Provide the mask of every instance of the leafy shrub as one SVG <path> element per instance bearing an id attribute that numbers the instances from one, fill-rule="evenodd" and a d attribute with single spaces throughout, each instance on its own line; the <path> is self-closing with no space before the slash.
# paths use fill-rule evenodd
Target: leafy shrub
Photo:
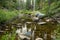
<path id="1" fill-rule="evenodd" d="M 3 22 L 7 22 L 5 21 L 9 20 L 18 15 L 18 11 L 14 10 L 15 11 L 3 10 L 1 8 L 0 13 L 0 23 Z"/>

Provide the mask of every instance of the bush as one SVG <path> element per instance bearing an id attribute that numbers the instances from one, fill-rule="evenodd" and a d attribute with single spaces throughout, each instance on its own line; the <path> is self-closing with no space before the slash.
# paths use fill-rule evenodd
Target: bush
<path id="1" fill-rule="evenodd" d="M 9 20 L 18 15 L 18 11 L 14 10 L 16 11 L 12 11 L 6 10 L 1 9 L 0 12 L 0 23 L 5 22 L 8 20 Z"/>

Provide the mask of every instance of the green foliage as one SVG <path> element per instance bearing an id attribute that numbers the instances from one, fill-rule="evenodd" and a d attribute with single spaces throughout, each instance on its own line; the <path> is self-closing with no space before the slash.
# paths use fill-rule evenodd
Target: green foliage
<path id="1" fill-rule="evenodd" d="M 9 35 L 11 34 L 6 34 L 2 36 L 1 40 L 15 40 L 16 33 L 15 35 L 15 33 L 13 34 Z"/>
<path id="2" fill-rule="evenodd" d="M 14 7 L 18 5 L 15 5 L 17 3 L 16 0 L 0 0 L 0 7 L 3 8 L 9 9 L 13 9 L 16 8 Z"/>
<path id="3" fill-rule="evenodd" d="M 17 15 L 18 15 L 18 12 L 17 11 L 13 11 L 3 10 L 1 8 L 0 13 L 0 24 L 2 22 L 6 22 L 6 21 L 11 19 Z"/>
<path id="4" fill-rule="evenodd" d="M 32 14 L 32 11 L 30 10 L 19 10 L 20 13 L 27 14 Z"/>
<path id="5" fill-rule="evenodd" d="M 8 34 L 4 35 L 3 35 L 1 40 L 8 40 Z"/>
<path id="6" fill-rule="evenodd" d="M 49 0 L 51 1 L 46 0 L 42 2 L 45 4 L 42 4 L 43 6 L 41 10 L 39 11 L 46 14 L 51 17 L 53 15 L 57 13 L 60 13 L 60 0 Z"/>

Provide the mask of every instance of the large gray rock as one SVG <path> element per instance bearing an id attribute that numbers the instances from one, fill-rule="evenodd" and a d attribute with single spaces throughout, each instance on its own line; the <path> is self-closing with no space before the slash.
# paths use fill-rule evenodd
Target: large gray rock
<path id="1" fill-rule="evenodd" d="M 34 13 L 36 14 L 35 15 L 38 17 L 42 17 L 46 15 L 38 11 Z"/>

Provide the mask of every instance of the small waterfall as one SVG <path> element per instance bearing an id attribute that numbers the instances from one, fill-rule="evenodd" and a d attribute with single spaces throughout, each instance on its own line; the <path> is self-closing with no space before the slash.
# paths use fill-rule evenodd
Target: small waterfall
<path id="1" fill-rule="evenodd" d="M 22 33 L 22 25 L 21 27 L 18 23 L 18 26 L 16 27 L 18 27 L 16 31 L 17 35 L 18 34 Z"/>
<path id="2" fill-rule="evenodd" d="M 32 36 L 32 40 L 34 40 L 34 31 L 33 29 Z"/>
<path id="3" fill-rule="evenodd" d="M 15 33 L 20 34 L 22 29 L 20 29 L 20 28 L 15 31 L 17 32 Z"/>
<path id="4" fill-rule="evenodd" d="M 29 27 L 28 32 L 31 32 L 31 28 L 30 29 Z"/>
<path id="5" fill-rule="evenodd" d="M 23 34 L 27 33 L 27 25 L 25 23 L 23 28 L 22 26 L 22 33 L 25 33 Z"/>
<path id="6" fill-rule="evenodd" d="M 44 33 L 44 40 L 47 40 L 47 33 Z"/>
<path id="7" fill-rule="evenodd" d="M 34 38 L 36 27 L 36 26 L 35 24 L 34 30 L 32 32 L 32 40 L 36 39 Z"/>

